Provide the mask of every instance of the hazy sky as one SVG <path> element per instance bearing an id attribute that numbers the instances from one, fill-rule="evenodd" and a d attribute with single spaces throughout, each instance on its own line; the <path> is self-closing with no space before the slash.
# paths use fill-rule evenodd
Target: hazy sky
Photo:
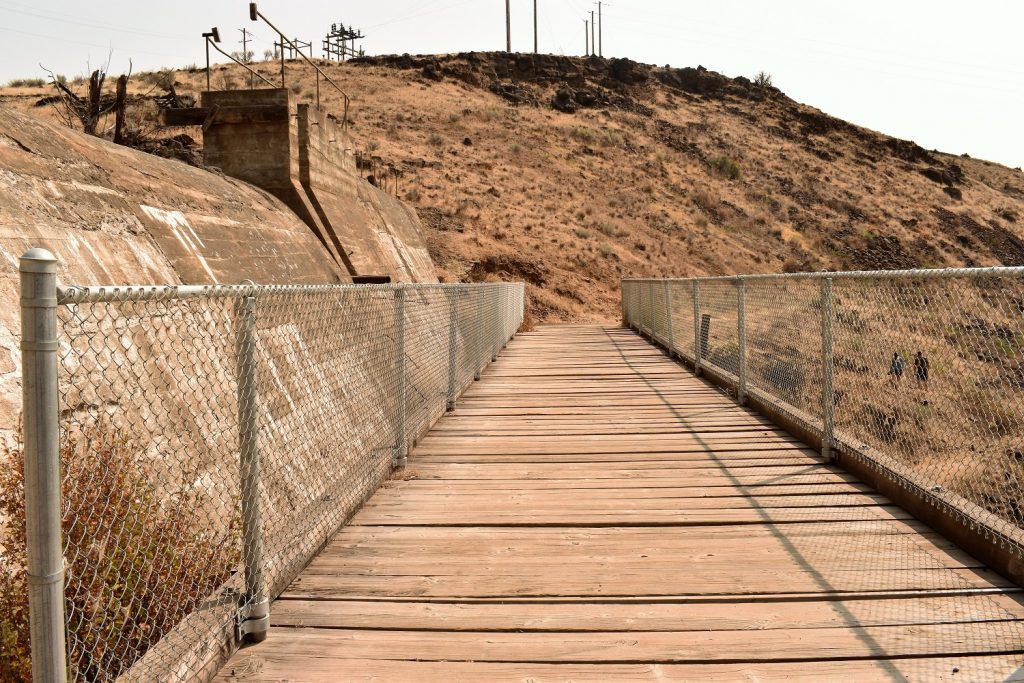
<path id="1" fill-rule="evenodd" d="M 1024 40 L 1024 3 L 1020 0 L 773 0 L 615 0 L 605 9 L 604 55 L 660 64 L 703 66 L 734 76 L 767 71 L 789 96 L 856 123 L 913 140 L 926 147 L 991 159 L 1013 166 L 1024 165 Z M 54 0 L 33 3 L 0 0 L 0 80 L 43 75 L 38 63 L 70 77 L 103 63 L 113 49 L 112 72 L 120 73 L 132 58 L 136 70 L 203 62 L 201 32 L 217 25 L 229 47 L 236 49 L 242 26 L 255 30 L 258 55 L 274 38 L 268 27 L 249 23 L 246 2 L 233 0 L 101 1 L 90 3 Z M 319 44 L 332 21 L 363 28 L 367 53 L 427 53 L 505 49 L 504 0 L 377 0 L 373 2 L 262 0 L 259 8 L 288 34 Z M 558 54 L 581 54 L 584 49 L 584 19 L 595 6 L 587 0 L 538 0 L 540 50 Z M 532 51 L 532 0 L 512 0 L 514 50 Z"/>

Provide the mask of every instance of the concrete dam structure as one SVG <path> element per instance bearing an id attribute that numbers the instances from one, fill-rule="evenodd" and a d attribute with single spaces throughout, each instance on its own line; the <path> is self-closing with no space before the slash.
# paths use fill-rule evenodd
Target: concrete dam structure
<path id="1" fill-rule="evenodd" d="M 348 133 L 341 121 L 314 106 L 295 103 L 292 93 L 286 89 L 203 92 L 201 109 L 167 111 L 167 122 L 203 125 L 205 163 L 229 175 L 260 187 L 284 202 L 307 225 L 338 266 L 352 278 L 389 278 L 393 282 L 437 282 L 415 211 L 359 176 Z"/>
<path id="2" fill-rule="evenodd" d="M 0 108 L 0 251 L 10 267 L 0 277 L 0 295 L 6 303 L 0 315 L 0 431 L 9 435 L 17 422 L 21 404 L 17 266 L 19 256 L 32 246 L 50 249 L 59 259 L 59 282 L 73 284 L 234 284 L 249 280 L 262 284 L 331 284 L 363 281 L 366 276 L 397 282 L 437 282 L 415 211 L 359 177 L 340 124 L 312 106 L 295 106 L 286 90 L 206 93 L 203 103 L 212 109 L 204 117 L 208 171 L 122 147 L 16 111 Z"/>

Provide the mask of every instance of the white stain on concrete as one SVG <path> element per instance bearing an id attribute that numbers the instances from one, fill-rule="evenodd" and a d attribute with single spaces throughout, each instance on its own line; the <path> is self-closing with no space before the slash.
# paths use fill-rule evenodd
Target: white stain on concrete
<path id="1" fill-rule="evenodd" d="M 122 193 L 107 187 L 99 186 L 72 181 L 72 182 L 66 184 L 80 191 L 96 194 L 120 197 L 123 197 Z"/>
<path id="2" fill-rule="evenodd" d="M 218 280 L 199 249 L 206 246 L 195 232 L 182 212 L 178 211 L 168 211 L 145 205 L 140 205 L 143 211 L 151 218 L 168 226 L 185 249 L 194 255 L 210 278 L 214 283 L 219 284 Z"/>

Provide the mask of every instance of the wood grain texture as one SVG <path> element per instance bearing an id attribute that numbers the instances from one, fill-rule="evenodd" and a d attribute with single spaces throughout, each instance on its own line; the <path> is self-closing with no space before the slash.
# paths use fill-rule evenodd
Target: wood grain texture
<path id="1" fill-rule="evenodd" d="M 630 331 L 565 325 L 520 335 L 411 453 L 409 467 L 382 488 L 273 605 L 269 640 L 238 652 L 220 674 L 220 681 L 733 681 L 1007 680 L 1024 664 L 1024 601 L 1020 590 L 848 474 L 823 463 L 818 454 L 679 367 Z"/>

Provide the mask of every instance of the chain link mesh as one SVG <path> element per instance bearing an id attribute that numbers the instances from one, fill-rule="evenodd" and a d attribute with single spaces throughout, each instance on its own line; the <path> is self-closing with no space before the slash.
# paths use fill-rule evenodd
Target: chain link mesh
<path id="1" fill-rule="evenodd" d="M 68 660 L 72 680 L 187 680 L 231 645 L 238 617 L 259 616 L 260 603 L 279 594 L 404 458 L 406 451 L 499 351 L 523 322 L 523 286 L 503 283 L 475 285 L 62 289 L 58 312 L 63 508 Z"/>
<path id="2" fill-rule="evenodd" d="M 669 347 L 669 322 L 663 293 L 667 284 L 672 313 L 673 351 L 693 363 L 700 355 L 700 365 L 740 390 L 739 300 L 741 279 L 744 311 L 745 389 L 819 435 L 828 435 L 827 420 L 835 420 L 831 443 L 906 488 L 912 489 L 994 542 L 1024 558 L 1024 290 L 1024 278 L 1019 268 L 929 272 L 847 273 L 678 280 L 627 280 L 623 282 L 624 320 Z M 699 323 L 694 325 L 694 294 Z"/>

